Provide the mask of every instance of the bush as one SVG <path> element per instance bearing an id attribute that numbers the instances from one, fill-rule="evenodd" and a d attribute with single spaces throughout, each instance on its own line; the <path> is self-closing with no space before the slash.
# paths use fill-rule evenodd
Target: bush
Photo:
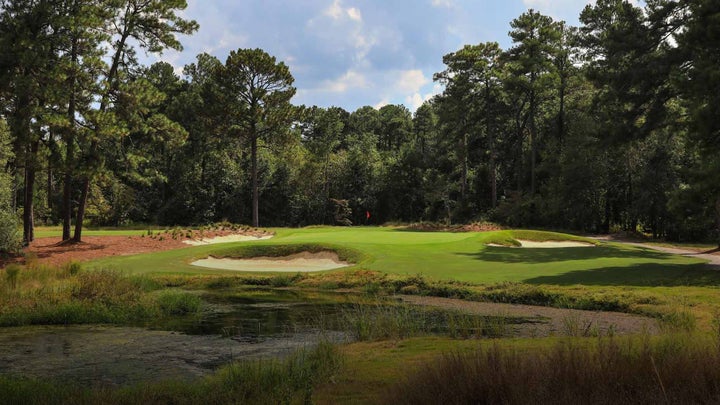
<path id="1" fill-rule="evenodd" d="M 14 254 L 19 253 L 22 246 L 22 237 L 17 216 L 12 211 L 0 209 L 0 252 L 5 253 Z"/>

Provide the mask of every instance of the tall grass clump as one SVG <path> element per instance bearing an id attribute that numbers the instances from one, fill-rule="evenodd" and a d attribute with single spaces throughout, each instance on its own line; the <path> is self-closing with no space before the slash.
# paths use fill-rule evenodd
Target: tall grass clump
<path id="1" fill-rule="evenodd" d="M 342 357 L 336 347 L 329 343 L 320 343 L 315 348 L 299 350 L 289 357 L 284 359 L 273 359 L 239 362 L 222 368 L 213 379 L 213 383 L 231 403 L 254 404 L 273 404 L 312 403 L 312 397 L 313 389 L 319 384 L 327 381 L 338 372 L 343 362 Z"/>
<path id="2" fill-rule="evenodd" d="M 340 319 L 340 328 L 349 333 L 356 341 L 375 341 L 389 339 L 398 340 L 416 336 L 435 335 L 443 335 L 455 338 L 468 338 L 497 337 L 506 335 L 508 331 L 508 319 L 501 317 L 490 317 L 465 314 L 460 312 L 435 309 L 424 309 L 406 305 L 368 304 L 356 304 L 343 310 Z"/>
<path id="3" fill-rule="evenodd" d="M 168 290 L 160 293 L 157 297 L 156 301 L 160 309 L 164 315 L 184 315 L 196 313 L 200 311 L 203 302 L 199 296 L 187 292 Z"/>
<path id="4" fill-rule="evenodd" d="M 720 403 L 720 349 L 716 343 L 717 336 L 689 334 L 673 334 L 656 338 L 644 337 L 585 339 L 564 341 L 552 347 L 530 351 L 514 348 L 503 348 L 498 345 L 482 347 L 472 354 L 462 353 L 447 354 L 422 366 L 388 391 L 384 399 L 387 404 L 440 403 L 449 404 L 486 403 L 525 404 L 529 403 L 542 404 L 569 403 L 599 404 Z"/>
<path id="5" fill-rule="evenodd" d="M 15 290 L 17 288 L 18 278 L 22 267 L 16 264 L 11 264 L 6 267 L 5 272 L 5 280 L 8 286 L 11 290 Z"/>
<path id="6" fill-rule="evenodd" d="M 126 324 L 134 321 L 152 319 L 164 312 L 148 293 L 160 288 L 160 285 L 147 277 L 128 276 L 114 270 L 83 271 L 79 263 L 69 263 L 59 267 L 55 267 L 41 264 L 31 258 L 24 268 L 12 264 L 0 282 L 0 299 L 0 326 L 103 323 Z"/>

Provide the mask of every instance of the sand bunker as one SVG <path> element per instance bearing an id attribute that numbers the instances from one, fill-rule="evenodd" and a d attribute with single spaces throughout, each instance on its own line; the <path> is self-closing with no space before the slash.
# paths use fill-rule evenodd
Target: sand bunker
<path id="1" fill-rule="evenodd" d="M 226 236 L 221 236 L 210 238 L 205 238 L 198 240 L 186 240 L 182 242 L 184 243 L 195 246 L 214 244 L 223 243 L 235 242 L 254 241 L 264 240 L 272 238 L 272 235 L 259 237 L 254 236 L 242 235 L 228 235 Z"/>
<path id="2" fill-rule="evenodd" d="M 350 266 L 349 263 L 340 261 L 336 253 L 332 252 L 328 252 L 312 253 L 305 252 L 283 257 L 260 257 L 245 259 L 217 258 L 210 257 L 192 262 L 191 265 L 207 268 L 251 272 L 286 272 L 291 273 L 304 272 L 316 272 L 336 269 Z"/>
<path id="3" fill-rule="evenodd" d="M 576 241 L 544 241 L 540 242 L 536 241 L 520 240 L 516 240 L 521 243 L 520 248 L 557 248 L 580 247 L 594 247 L 595 245 L 591 243 Z M 497 247 L 512 247 L 514 248 L 518 246 L 507 246 L 495 244 L 489 244 L 486 246 Z"/>

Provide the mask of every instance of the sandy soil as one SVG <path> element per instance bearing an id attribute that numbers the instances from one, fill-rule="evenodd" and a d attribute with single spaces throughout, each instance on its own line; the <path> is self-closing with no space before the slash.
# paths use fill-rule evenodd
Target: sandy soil
<path id="1" fill-rule="evenodd" d="M 472 314 L 494 316 L 518 317 L 529 318 L 534 322 L 516 325 L 511 325 L 513 334 L 519 336 L 556 336 L 572 334 L 581 335 L 596 332 L 603 335 L 608 335 L 611 331 L 615 334 L 649 333 L 654 334 L 660 332 L 656 319 L 623 313 L 579 310 L 536 306 L 479 302 L 433 297 L 403 295 L 398 297 L 404 302 L 417 305 L 431 306 L 446 309 L 453 309 Z"/>
<path id="2" fill-rule="evenodd" d="M 520 248 L 556 248 L 579 247 L 593 247 L 596 246 L 590 243 L 574 241 L 544 241 L 540 242 L 536 241 L 521 240 L 517 239 L 521 244 Z M 514 246 L 508 246 L 490 243 L 486 246 L 495 247 L 500 247 L 519 248 Z"/>
<path id="3" fill-rule="evenodd" d="M 236 235 L 217 236 L 217 237 L 197 239 L 185 240 L 184 239 L 183 243 L 194 246 L 222 243 L 237 242 L 253 241 L 264 240 L 272 238 L 272 235 L 262 236 L 243 235 L 239 235 L 235 234 Z"/>
<path id="4" fill-rule="evenodd" d="M 156 233 L 152 236 L 85 236 L 82 243 L 63 244 L 60 237 L 44 238 L 39 238 L 32 242 L 29 247 L 23 249 L 27 256 L 37 258 L 39 263 L 52 265 L 61 265 L 70 261 L 86 261 L 111 256 L 130 255 L 190 247 L 185 241 L 206 239 L 213 242 L 205 242 L 201 244 L 229 242 L 223 238 L 239 238 L 243 240 L 259 240 L 273 235 L 261 230 L 239 232 L 230 230 L 217 230 L 215 231 L 204 231 L 201 235 L 198 231 L 194 231 L 191 237 L 178 236 L 174 239 L 170 233 Z M 12 261 L 21 263 L 26 259 L 19 257 Z M 0 263 L 1 267 L 8 263 Z"/>
<path id="5" fill-rule="evenodd" d="M 581 242 L 575 241 L 542 241 L 542 242 L 523 240 L 518 240 L 523 248 L 556 248 L 579 247 L 595 247 L 592 243 Z"/>
<path id="6" fill-rule="evenodd" d="M 214 258 L 210 257 L 192 262 L 192 265 L 201 267 L 217 269 L 252 272 L 289 272 L 293 273 L 302 272 L 317 272 L 347 267 L 351 264 L 339 260 L 337 254 L 330 252 L 310 253 L 304 252 L 299 254 L 283 257 L 259 257 L 248 259 Z"/>

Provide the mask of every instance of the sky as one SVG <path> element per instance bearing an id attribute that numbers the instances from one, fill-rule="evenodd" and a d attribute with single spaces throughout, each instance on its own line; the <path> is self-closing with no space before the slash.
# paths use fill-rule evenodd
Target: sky
<path id="1" fill-rule="evenodd" d="M 215 56 L 224 62 L 231 50 L 242 48 L 261 48 L 289 66 L 297 89 L 293 104 L 324 107 L 339 106 L 351 112 L 366 104 L 378 108 L 386 104 L 403 104 L 412 111 L 434 95 L 442 92 L 442 86 L 432 80 L 433 74 L 444 70 L 442 56 L 466 45 L 496 40 L 505 49 L 512 46 L 508 36 L 511 21 L 530 8 L 572 25 L 578 25 L 578 16 L 590 0 L 188 0 L 188 7 L 181 14 L 184 18 L 197 20 L 201 28 L 194 35 L 180 37 L 185 49 L 181 52 L 167 52 L 162 55 L 149 57 L 149 62 L 161 60 L 172 64 L 180 74 L 184 65 L 192 63 L 198 54 L 205 52 Z"/>

